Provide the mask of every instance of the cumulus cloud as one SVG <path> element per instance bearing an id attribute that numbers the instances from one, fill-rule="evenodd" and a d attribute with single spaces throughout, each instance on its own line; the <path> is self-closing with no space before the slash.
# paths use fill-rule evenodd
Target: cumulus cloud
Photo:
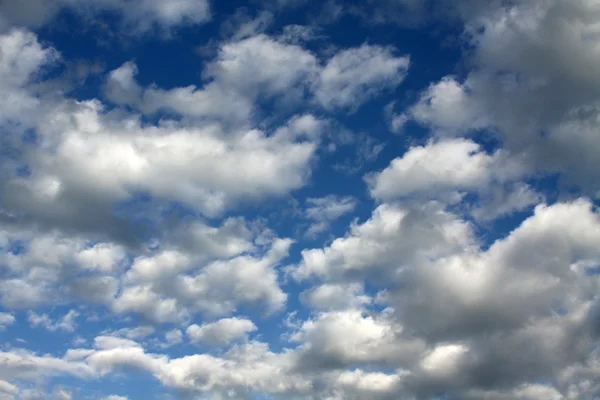
<path id="1" fill-rule="evenodd" d="M 464 15 L 466 30 L 474 47 L 473 60 L 474 67 L 463 82 L 451 77 L 446 77 L 423 92 L 420 100 L 406 112 L 407 116 L 431 128 L 437 135 L 463 135 L 476 130 L 486 129 L 496 132 L 512 152 L 525 154 L 531 158 L 539 169 L 551 172 L 563 172 L 568 181 L 582 186 L 594 194 L 598 189 L 592 149 L 597 146 L 597 136 L 591 134 L 589 127 L 597 124 L 598 85 L 597 66 L 600 59 L 597 42 L 599 28 L 595 18 L 600 11 L 597 2 L 583 0 L 567 3 L 556 1 L 514 2 L 503 8 L 491 2 L 478 11 Z"/>
<path id="2" fill-rule="evenodd" d="M 396 56 L 391 48 L 363 44 L 361 47 L 340 51 L 331 58 L 324 67 L 316 84 L 315 95 L 317 100 L 326 108 L 333 108 L 337 107 L 354 109 L 369 100 L 381 91 L 388 88 L 393 88 L 401 83 L 405 76 L 410 63 L 408 56 Z"/>
<path id="3" fill-rule="evenodd" d="M 249 333 L 258 330 L 252 321 L 246 319 L 234 318 L 226 318 L 212 323 L 204 324 L 200 326 L 195 324 L 188 327 L 186 332 L 192 342 L 201 342 L 213 345 L 227 345 L 232 342 L 241 339 L 245 339 Z"/>
<path id="4" fill-rule="evenodd" d="M 371 196 L 381 200 L 391 200 L 421 193 L 439 198 L 443 192 L 452 191 L 475 191 L 479 188 L 483 188 L 492 182 L 500 183 L 522 177 L 527 171 L 525 161 L 512 158 L 507 154 L 500 150 L 493 154 L 487 154 L 478 143 L 463 139 L 456 139 L 437 142 L 431 142 L 424 146 L 411 147 L 402 157 L 394 159 L 388 167 L 379 173 L 370 176 L 367 180 L 371 188 Z"/>
<path id="5" fill-rule="evenodd" d="M 471 234 L 472 228 L 468 223 L 445 211 L 439 203 L 431 202 L 420 205 L 416 204 L 405 206 L 394 204 L 384 204 L 376 208 L 370 219 L 362 223 L 353 223 L 348 233 L 343 237 L 337 238 L 327 247 L 320 249 L 306 249 L 302 251 L 302 259 L 300 263 L 289 270 L 293 277 L 300 280 L 316 277 L 334 281 L 352 279 L 362 280 L 366 274 L 372 279 L 387 282 L 402 270 L 404 266 L 411 265 L 418 260 L 441 256 L 445 254 L 452 254 L 459 249 L 473 246 L 475 241 Z"/>
<path id="6" fill-rule="evenodd" d="M 405 399 L 595 399 L 600 393 L 599 351 L 600 215 L 597 207 L 598 181 L 599 7 L 594 0 L 462 1 L 367 0 L 351 5 L 330 1 L 323 6 L 294 1 L 271 2 L 267 10 L 237 9 L 212 13 L 206 1 L 26 0 L 22 4 L 0 3 L 0 127 L 2 131 L 0 165 L 0 331 L 9 338 L 0 347 L 0 399 L 79 398 L 127 399 L 129 394 L 87 390 L 117 376 L 145 377 L 181 398 Z M 104 76 L 71 92 L 55 82 L 56 76 L 77 67 L 68 35 L 52 44 L 56 16 L 92 23 L 88 36 L 104 25 L 133 34 L 132 52 L 115 56 Z M 156 57 L 164 56 L 157 36 L 178 40 L 177 28 L 203 25 L 212 18 L 225 19 L 219 37 L 207 37 L 197 65 L 184 65 L 199 77 L 184 87 L 176 79 L 161 79 L 135 47 L 157 49 Z M 465 29 L 459 39 L 468 46 L 458 70 L 447 64 L 432 69 L 426 48 L 406 56 L 394 35 L 409 28 L 436 26 L 442 21 Z M 369 23 L 356 30 L 374 33 L 338 42 L 336 18 L 315 17 L 309 26 L 284 26 L 289 5 L 308 12 L 334 10 L 337 16 L 363 16 Z M 384 137 L 378 116 L 399 136 Z M 416 71 L 405 92 L 400 91 L 410 67 Z M 363 177 L 352 176 L 369 162 L 374 167 Z M 30 339 L 43 329 L 48 345 Z M 73 348 L 55 347 L 57 337 Z M 108 42 L 101 54 L 117 52 Z M 430 34 L 425 42 L 442 40 Z"/>

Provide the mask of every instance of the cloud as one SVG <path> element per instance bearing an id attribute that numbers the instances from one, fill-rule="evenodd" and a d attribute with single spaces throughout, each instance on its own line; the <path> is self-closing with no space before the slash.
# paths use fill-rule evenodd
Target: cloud
<path id="1" fill-rule="evenodd" d="M 60 305 L 68 298 L 75 298 L 93 302 L 102 302 L 116 290 L 116 281 L 109 274 L 115 273 L 122 268 L 125 255 L 124 248 L 110 243 L 101 242 L 91 245 L 80 237 L 74 237 L 55 232 L 48 233 L 25 230 L 14 231 L 1 231 L 0 234 L 7 244 L 17 244 L 23 248 L 18 254 L 4 252 L 0 254 L 1 260 L 7 268 L 7 274 L 0 279 L 1 295 L 0 300 L 6 307 L 19 309 L 36 307 L 44 305 Z M 54 326 L 46 315 L 37 316 L 32 314 L 33 319 L 42 318 L 39 323 L 49 326 Z M 71 326 L 66 319 L 63 326 L 59 321 L 55 328 Z M 75 316 L 72 310 L 70 319 Z"/>
<path id="2" fill-rule="evenodd" d="M 68 313 L 60 318 L 55 322 L 51 320 L 47 314 L 43 314 L 39 315 L 34 312 L 29 311 L 28 316 L 28 320 L 32 327 L 41 326 L 47 330 L 52 332 L 60 330 L 68 332 L 74 332 L 77 326 L 75 320 L 79 316 L 78 312 L 74 310 L 70 310 Z"/>
<path id="3" fill-rule="evenodd" d="M 340 310 L 356 308 L 360 309 L 362 305 L 371 303 L 371 298 L 364 294 L 362 284 L 352 283 L 350 284 L 324 284 L 302 292 L 300 296 L 301 301 L 312 309 L 325 310 Z"/>
<path id="4" fill-rule="evenodd" d="M 408 196 L 414 194 L 423 194 L 440 198 L 444 192 L 453 191 L 476 191 L 493 182 L 503 182 L 519 178 L 526 174 L 527 166 L 524 161 L 513 158 L 502 150 L 498 150 L 493 154 L 487 154 L 478 143 L 463 139 L 455 139 L 436 142 L 430 142 L 424 146 L 411 147 L 403 156 L 393 160 L 388 167 L 379 173 L 367 177 L 367 181 L 371 189 L 371 195 L 380 200 L 391 200 Z"/>
<path id="5" fill-rule="evenodd" d="M 0 312 L 0 331 L 1 331 L 5 330 L 7 326 L 14 324 L 16 320 L 14 316 L 11 314 L 3 312 Z"/>
<path id="6" fill-rule="evenodd" d="M 344 215 L 353 211 L 357 205 L 356 199 L 351 196 L 340 197 L 332 195 L 320 198 L 307 198 L 307 207 L 304 211 L 306 218 L 313 221 L 304 236 L 313 237 L 327 230 L 332 222 Z"/>
<path id="7" fill-rule="evenodd" d="M 401 83 L 404 78 L 410 63 L 408 56 L 395 56 L 393 49 L 364 44 L 361 47 L 343 50 L 334 55 L 327 63 L 321 72 L 315 87 L 315 98 L 326 108 L 346 108 L 354 110 L 384 90 L 393 88 Z"/>
<path id="8" fill-rule="evenodd" d="M 54 63 L 58 58 L 58 54 L 53 48 L 44 48 L 37 40 L 36 36 L 30 32 L 20 29 L 14 29 L 0 36 L 0 53 L 2 57 L 0 61 L 0 89 L 5 95 L 5 101 L 0 102 L 0 126 L 13 125 L 18 125 L 23 120 L 22 115 L 33 113 L 40 105 L 40 101 L 29 87 L 39 78 L 41 67 Z M 27 127 L 31 126 L 31 118 L 24 122 Z M 13 126 L 11 130 L 16 128 Z"/>
<path id="9" fill-rule="evenodd" d="M 3 377 L 9 381 L 16 379 L 23 380 L 34 380 L 40 377 L 63 376 L 65 375 L 82 379 L 91 378 L 94 374 L 93 370 L 88 366 L 79 362 L 71 362 L 58 358 L 54 358 L 50 356 L 38 356 L 25 350 L 17 349 L 8 352 L 4 351 L 0 352 L 0 359 L 2 359 L 2 364 L 0 367 L 0 371 Z"/>
<path id="10" fill-rule="evenodd" d="M 43 170 L 36 170 L 26 182 L 15 181 L 14 185 L 38 197 L 46 195 L 52 203 L 70 195 L 70 191 L 80 191 L 112 202 L 128 200 L 130 190 L 148 191 L 158 198 L 167 196 L 199 208 L 203 212 L 212 216 L 221 213 L 225 206 L 234 202 L 236 197 L 258 198 L 270 195 L 279 195 L 302 186 L 310 172 L 310 162 L 315 152 L 316 142 L 303 137 L 304 133 L 292 130 L 281 130 L 270 136 L 258 130 L 243 131 L 231 136 L 222 135 L 217 126 L 203 128 L 169 127 L 142 127 L 135 119 L 124 122 L 112 121 L 103 114 L 101 105 L 94 101 L 79 104 L 73 109 L 54 115 L 55 124 L 48 125 L 45 134 L 56 139 L 56 147 L 36 154 Z M 47 181 L 56 182 L 54 190 L 43 192 L 36 188 Z M 245 165 L 244 173 L 240 174 L 233 159 Z M 125 130 L 128 135 L 120 135 Z"/>
<path id="11" fill-rule="evenodd" d="M 201 342 L 211 345 L 216 345 L 225 346 L 235 341 L 242 339 L 246 339 L 248 334 L 257 330 L 253 322 L 247 319 L 233 318 L 226 318 L 212 323 L 204 324 L 200 326 L 195 324 L 188 327 L 186 332 L 191 341 L 196 343 Z"/>
<path id="12" fill-rule="evenodd" d="M 417 339 L 406 338 L 402 337 L 402 327 L 395 324 L 383 316 L 377 317 L 363 316 L 359 310 L 339 311 L 324 312 L 314 319 L 304 322 L 291 339 L 302 343 L 299 352 L 299 368 L 318 369 L 340 369 L 349 367 L 353 365 L 374 363 L 393 366 L 409 365 L 422 350 L 424 343 Z"/>
<path id="13" fill-rule="evenodd" d="M 3 3 L 0 8 L 0 28 L 15 25 L 26 26 L 34 28 L 50 24 L 61 10 L 68 10 L 76 13 L 81 17 L 91 18 L 99 14 L 110 12 L 115 13 L 122 21 L 124 31 L 136 34 L 148 33 L 155 28 L 159 28 L 163 33 L 168 34 L 169 30 L 178 26 L 202 24 L 210 20 L 211 15 L 208 1 L 180 0 L 157 1 L 153 0 L 136 0 L 127 2 L 120 0 L 94 0 L 83 3 L 71 0 L 27 0 L 23 7 L 16 7 L 11 3 Z"/>
<path id="14" fill-rule="evenodd" d="M 463 1 L 366 0 L 350 6 L 333 1 L 294 9 L 323 11 L 305 25 L 286 26 L 286 7 L 212 12 L 206 1 L 28 0 L 21 7 L 0 3 L 0 128 L 3 133 L 0 160 L 0 305 L 0 328 L 8 339 L 0 348 L 0 398 L 128 398 L 107 393 L 98 384 L 122 376 L 155 380 L 157 397 L 168 392 L 180 398 L 405 399 L 573 399 L 598 397 L 600 217 L 597 205 L 598 177 L 598 6 L 593 0 Z M 60 81 L 80 64 L 72 58 L 79 48 L 53 26 L 56 15 L 66 15 L 96 28 L 104 23 L 133 35 L 129 57 L 109 43 L 99 55 L 115 54 L 113 70 L 91 82 L 67 87 Z M 169 85 L 139 52 L 164 46 L 155 39 L 176 38 L 177 28 L 203 25 L 215 16 L 216 23 L 196 33 L 209 51 L 199 52 L 198 79 L 186 86 Z M 384 41 L 409 27 L 428 27 L 414 35 L 445 46 L 444 35 L 463 30 L 460 40 L 467 46 L 459 70 L 428 67 L 427 48 L 409 56 Z M 358 37 L 339 42 L 336 21 L 326 10 L 338 16 L 364 16 Z M 67 338 L 72 347 L 63 354 L 28 339 L 41 328 Z M 397 134 L 384 149 L 380 114 Z M 410 67 L 417 71 L 407 90 L 399 91 Z M 372 168 L 363 179 L 353 175 L 369 162 Z M 307 236 L 289 239 L 290 234 L 309 227 Z M 351 221 L 345 232 L 337 232 L 346 218 Z M 319 232 L 329 239 L 323 243 L 313 240 Z"/>
<path id="15" fill-rule="evenodd" d="M 600 57 L 597 46 L 598 27 L 594 18 L 600 11 L 595 1 L 582 0 L 568 3 L 557 1 L 514 2 L 503 8 L 492 2 L 476 12 L 464 14 L 466 31 L 473 46 L 472 59 L 473 68 L 462 82 L 448 76 L 422 92 L 421 98 L 405 115 L 429 127 L 438 135 L 463 135 L 482 129 L 495 132 L 509 151 L 529 157 L 538 170 L 551 173 L 560 172 L 569 183 L 580 185 L 588 194 L 597 192 L 596 165 L 591 151 L 597 144 L 597 136 L 591 134 L 591 127 L 598 123 L 598 68 Z"/>
<path id="16" fill-rule="evenodd" d="M 361 224 L 354 222 L 344 237 L 337 238 L 328 246 L 322 249 L 306 249 L 302 251 L 302 261 L 289 271 L 295 279 L 302 280 L 315 277 L 332 281 L 362 280 L 366 275 L 373 279 L 388 282 L 407 265 L 411 265 L 423 258 L 438 257 L 444 254 L 452 254 L 459 249 L 472 246 L 475 242 L 471 234 L 471 226 L 454 215 L 445 211 L 440 204 L 431 202 L 420 205 L 411 205 L 383 204 L 375 209 L 370 219 Z"/>

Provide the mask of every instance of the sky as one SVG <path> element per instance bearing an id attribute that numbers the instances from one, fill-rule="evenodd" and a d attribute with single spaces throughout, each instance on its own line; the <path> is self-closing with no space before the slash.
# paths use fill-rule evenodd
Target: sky
<path id="1" fill-rule="evenodd" d="M 600 4 L 597 0 L 229 0 L 0 0 L 0 400 L 192 400 L 196 399 L 317 400 L 590 400 L 600 398 Z"/>

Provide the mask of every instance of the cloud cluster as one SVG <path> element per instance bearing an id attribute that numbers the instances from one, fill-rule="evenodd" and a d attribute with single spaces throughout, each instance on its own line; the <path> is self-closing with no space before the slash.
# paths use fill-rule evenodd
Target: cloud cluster
<path id="1" fill-rule="evenodd" d="M 285 14 L 288 6 L 309 7 L 304 2 L 270 2 L 255 20 L 228 20 L 223 31 L 238 32 L 212 42 L 214 52 L 203 60 L 198 81 L 181 88 L 142 83 L 146 64 L 120 57 L 116 68 L 104 73 L 94 95 L 82 100 L 50 83 L 69 58 L 31 30 L 50 25 L 65 11 L 86 22 L 109 18 L 142 41 L 153 30 L 165 37 L 181 26 L 198 26 L 218 17 L 206 1 L 26 0 L 26 8 L 0 2 L 0 126 L 0 244 L 0 332 L 10 338 L 0 345 L 0 399 L 128 399 L 131 393 L 84 392 L 85 383 L 101 380 L 144 375 L 178 398 L 380 399 L 569 400 L 600 397 L 600 298 L 599 126 L 600 8 L 596 0 L 460 1 L 367 0 L 351 7 L 328 2 L 345 16 L 365 17 L 364 26 L 377 32 L 393 24 L 415 28 L 438 24 L 460 24 L 469 71 L 463 77 L 448 75 L 423 86 L 412 104 L 395 97 L 415 58 L 376 40 L 339 44 L 323 34 L 324 48 L 306 39 L 318 28 L 298 25 L 271 29 L 265 21 Z M 373 170 L 363 172 L 364 160 L 373 160 L 382 149 L 374 108 L 406 147 L 387 145 L 384 157 Z M 344 168 L 344 145 L 360 156 L 359 176 L 332 175 Z M 49 337 L 48 344 L 33 342 L 31 332 Z M 72 338 L 68 344 L 51 341 L 57 336 Z"/>

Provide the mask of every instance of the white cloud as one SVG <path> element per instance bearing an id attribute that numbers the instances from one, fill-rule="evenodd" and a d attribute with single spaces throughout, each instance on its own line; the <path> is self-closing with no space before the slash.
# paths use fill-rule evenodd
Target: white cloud
<path id="1" fill-rule="evenodd" d="M 452 77 L 446 77 L 439 82 L 431 85 L 427 90 L 422 93 L 418 102 L 410 108 L 405 118 L 409 117 L 429 125 L 438 136 L 453 136 L 463 134 L 469 131 L 483 128 L 489 125 L 486 113 L 470 98 L 468 87 L 464 87 Z"/>
<path id="2" fill-rule="evenodd" d="M 0 61 L 0 89 L 4 94 L 4 101 L 0 102 L 0 125 L 25 123 L 27 127 L 31 127 L 36 118 L 23 118 L 24 114 L 35 115 L 35 111 L 40 105 L 40 100 L 27 88 L 38 76 L 41 67 L 57 60 L 58 56 L 57 52 L 50 48 L 45 48 L 38 42 L 36 37 L 33 33 L 18 29 L 14 29 L 0 36 L 0 53 L 2 57 Z"/>
<path id="3" fill-rule="evenodd" d="M 0 252 L 0 258 L 10 273 L 0 280 L 1 291 L 0 300 L 6 306 L 12 308 L 33 308 L 43 305 L 53 305 L 60 304 L 68 298 L 82 299 L 93 302 L 103 302 L 115 292 L 117 283 L 113 277 L 103 274 L 119 272 L 124 265 L 125 251 L 120 246 L 110 243 L 98 242 L 92 245 L 82 238 L 69 236 L 56 231 L 50 233 L 46 232 L 22 230 L 23 231 L 0 231 L 0 236 L 9 243 L 20 243 L 22 250 L 17 254 Z M 42 315 L 48 326 L 54 326 L 47 317 Z M 87 276 L 91 272 L 98 272 L 103 275 Z M 59 321 L 55 327 L 61 326 Z M 74 310 L 70 317 L 74 317 Z M 62 327 L 68 327 L 69 323 Z"/>
<path id="4" fill-rule="evenodd" d="M 180 252 L 159 253 L 149 258 L 141 258 L 135 261 L 125 278 L 126 284 L 119 296 L 112 303 L 113 310 L 119 313 L 139 313 L 154 321 L 163 322 L 178 322 L 198 312 L 211 316 L 221 316 L 230 314 L 240 306 L 251 307 L 260 307 L 267 315 L 282 308 L 288 296 L 279 288 L 277 272 L 273 268 L 287 255 L 291 241 L 287 239 L 275 239 L 267 244 L 266 252 L 259 257 L 242 255 L 226 260 L 213 261 L 207 264 L 196 265 L 193 257 Z"/>
<path id="5" fill-rule="evenodd" d="M 235 318 L 226 318 L 215 322 L 201 325 L 192 325 L 187 328 L 187 334 L 192 342 L 200 342 L 212 345 L 226 346 L 232 342 L 246 339 L 249 333 L 256 331 L 257 329 L 253 322 L 247 319 Z"/>
<path id="6" fill-rule="evenodd" d="M 359 308 L 363 305 L 371 303 L 371 298 L 364 294 L 362 285 L 354 283 L 352 284 L 324 284 L 305 291 L 301 293 L 300 298 L 304 304 L 314 309 L 325 310 L 331 309 L 335 310 L 337 309 L 342 310 L 350 308 Z"/>
<path id="7" fill-rule="evenodd" d="M 302 251 L 302 261 L 290 271 L 293 277 L 300 280 L 315 277 L 332 280 L 362 280 L 365 274 L 371 278 L 389 283 L 403 268 L 421 260 L 453 253 L 460 249 L 471 247 L 474 243 L 470 225 L 450 213 L 444 211 L 441 205 L 434 202 L 405 206 L 389 204 L 383 204 L 375 209 L 370 219 L 361 224 L 353 222 L 347 235 L 336 239 L 328 246 L 322 249 L 306 249 Z"/>
<path id="8" fill-rule="evenodd" d="M 11 314 L 3 312 L 0 312 L 0 331 L 5 330 L 7 326 L 14 324 L 16 320 L 14 316 Z"/>
<path id="9" fill-rule="evenodd" d="M 300 364 L 302 368 L 317 369 L 339 369 L 362 363 L 380 363 L 384 365 L 411 365 L 423 350 L 425 345 L 421 340 L 402 336 L 403 327 L 381 316 L 377 317 L 363 316 L 359 310 L 323 312 L 314 319 L 304 322 L 298 331 L 292 336 L 292 340 L 301 342 L 300 353 Z"/>
<path id="10" fill-rule="evenodd" d="M 598 41 L 600 9 L 593 0 L 546 0 L 479 3 L 390 0 L 371 5 L 376 19 L 387 5 L 414 17 L 448 4 L 448 14 L 465 21 L 472 56 L 466 78 L 447 77 L 426 87 L 414 105 L 396 113 L 402 98 L 387 109 L 392 129 L 398 132 L 410 118 L 428 128 L 433 137 L 394 159 L 388 167 L 367 177 L 371 196 L 378 202 L 368 220 L 354 219 L 347 233 L 317 248 L 300 249 L 300 261 L 284 270 L 297 282 L 281 282 L 280 270 L 293 242 L 268 229 L 272 204 L 261 207 L 258 221 L 235 216 L 252 214 L 246 205 L 279 198 L 308 184 L 317 156 L 345 144 L 356 148 L 360 164 L 382 148 L 368 136 L 337 134 L 334 111 L 354 109 L 402 83 L 410 61 L 390 47 L 368 44 L 338 51 L 305 44 L 317 30 L 292 27 L 276 38 L 264 35 L 265 14 L 239 28 L 237 34 L 215 45 L 216 57 L 204 61 L 203 83 L 184 87 L 143 86 L 134 63 L 127 63 L 109 74 L 104 90 L 110 106 L 96 99 L 77 103 L 43 80 L 46 69 L 59 56 L 28 31 L 5 29 L 14 23 L 41 27 L 65 4 L 27 0 L 21 10 L 2 2 L 0 82 L 6 101 L 0 105 L 0 122 L 17 156 L 0 160 L 0 266 L 1 328 L 16 323 L 12 309 L 29 309 L 30 325 L 74 333 L 74 346 L 93 342 L 76 311 L 87 309 L 106 325 L 90 349 L 72 348 L 61 357 L 14 348 L 12 338 L 0 351 L 0 398 L 71 398 L 80 392 L 51 384 L 53 378 L 99 379 L 136 370 L 154 377 L 160 385 L 187 397 L 244 398 L 261 395 L 277 398 L 351 399 L 430 399 L 445 393 L 460 399 L 523 400 L 595 398 L 600 392 L 599 303 L 600 217 L 592 201 L 560 191 L 558 203 L 543 205 L 545 186 L 522 181 L 561 171 L 565 184 L 580 184 L 585 195 L 598 193 Z M 80 16 L 109 11 L 136 35 L 154 30 L 166 35 L 175 27 L 206 22 L 210 14 L 204 1 L 99 0 L 67 4 Z M 329 229 L 334 221 L 357 210 L 357 199 L 336 194 L 305 199 L 305 192 L 293 193 L 302 209 L 298 215 L 313 233 Z M 296 306 L 296 289 L 307 313 L 288 310 L 295 320 L 266 336 L 245 313 L 250 308 L 269 317 L 265 326 L 277 326 L 277 313 L 288 304 Z M 506 234 L 478 223 L 533 208 L 533 214 Z M 127 231 L 127 218 L 144 220 L 151 232 Z M 288 349 L 255 341 L 279 333 Z M 478 143 L 481 134 L 498 137 L 496 152 Z M 191 342 L 204 343 L 188 355 L 182 328 Z M 24 143 L 19 135 L 33 126 L 36 139 Z M 53 305 L 69 311 L 66 315 L 45 314 Z M 14 172 L 26 165 L 31 174 Z M 140 193 L 153 199 L 137 202 Z"/>
<path id="11" fill-rule="evenodd" d="M 391 398 L 399 392 L 402 386 L 402 374 L 388 374 L 376 372 L 368 372 L 358 369 L 353 371 L 343 371 L 335 380 L 333 386 L 343 389 L 339 392 L 335 390 L 336 392 L 333 398 L 340 399 L 351 399 L 370 398 L 374 399 L 385 398 Z"/>
<path id="12" fill-rule="evenodd" d="M 136 120 L 112 121 L 104 115 L 98 102 L 79 103 L 75 108 L 54 115 L 53 122 L 44 128 L 44 135 L 56 139 L 56 147 L 38 153 L 40 169 L 33 172 L 33 177 L 24 182 L 14 182 L 33 192 L 37 182 L 52 178 L 58 182 L 58 191 L 48 200 L 54 203 L 73 189 L 114 201 L 127 200 L 130 190 L 147 190 L 158 198 L 167 197 L 187 203 L 210 215 L 221 213 L 225 207 L 241 198 L 257 199 L 261 197 L 279 195 L 303 186 L 310 173 L 310 163 L 316 148 L 316 141 L 303 137 L 303 132 L 284 130 L 269 136 L 258 130 L 245 131 L 229 136 L 225 135 L 215 126 L 198 129 L 181 127 L 142 127 Z M 245 165 L 241 173 L 238 165 Z"/>
<path id="13" fill-rule="evenodd" d="M 563 172 L 568 181 L 582 186 L 589 194 L 598 191 L 597 167 L 593 150 L 597 145 L 597 135 L 591 134 L 590 128 L 597 125 L 598 120 L 600 48 L 597 40 L 600 30 L 596 17 L 600 14 L 597 2 L 590 0 L 580 0 L 567 3 L 557 0 L 543 1 L 517 1 L 500 8 L 497 2 L 489 2 L 478 10 L 464 14 L 466 31 L 473 47 L 471 63 L 474 67 L 462 83 L 449 76 L 425 90 L 417 103 L 405 115 L 429 127 L 438 135 L 464 135 L 480 128 L 497 134 L 508 151 L 527 156 L 540 172 Z"/>
<path id="14" fill-rule="evenodd" d="M 408 56 L 396 56 L 392 49 L 373 45 L 363 44 L 361 47 L 343 50 L 334 55 L 323 68 L 315 85 L 315 97 L 326 108 L 344 108 L 355 109 L 378 94 L 383 90 L 393 88 L 401 83 L 404 78 L 410 63 Z"/>
<path id="15" fill-rule="evenodd" d="M 380 200 L 391 200 L 415 194 L 423 194 L 439 198 L 444 192 L 461 191 L 476 191 L 485 187 L 492 182 L 503 182 L 523 176 L 527 171 L 525 162 L 516 158 L 512 158 L 501 150 L 489 155 L 477 143 L 463 139 L 454 139 L 437 142 L 431 142 L 424 146 L 411 147 L 402 157 L 395 158 L 388 167 L 381 172 L 367 177 L 372 196 Z"/>
<path id="16" fill-rule="evenodd" d="M 79 362 L 71 362 L 58 358 L 54 358 L 50 356 L 38 356 L 25 350 L 19 349 L 15 349 L 8 352 L 4 351 L 0 352 L 0 358 L 3 362 L 0 366 L 0 374 L 9 382 L 14 379 L 25 380 L 34 380 L 41 377 L 63 376 L 65 375 L 82 379 L 90 378 L 94 376 L 94 372 L 89 366 Z"/>
<path id="17" fill-rule="evenodd" d="M 52 332 L 60 330 L 68 332 L 74 332 L 77 326 L 75 320 L 80 314 L 74 310 L 70 310 L 69 312 L 54 322 L 47 314 L 43 314 L 39 315 L 34 312 L 30 311 L 28 314 L 28 320 L 32 327 L 41 326 L 47 330 Z"/>
<path id="18" fill-rule="evenodd" d="M 324 281 L 325 294 L 343 286 L 331 286 L 334 280 L 362 282 L 365 278 L 386 289 L 377 297 L 377 303 L 390 306 L 382 314 L 365 317 L 359 311 L 327 312 L 301 324 L 293 338 L 301 341 L 300 365 L 337 367 L 376 362 L 384 365 L 394 358 L 394 346 L 400 346 L 393 366 L 407 369 L 397 390 L 409 390 L 418 398 L 427 398 L 441 388 L 465 394 L 465 398 L 482 398 L 469 390 L 493 379 L 494 385 L 513 385 L 516 391 L 498 398 L 528 398 L 525 393 L 557 393 L 555 388 L 526 386 L 526 383 L 552 376 L 573 364 L 590 361 L 589 344 L 595 342 L 596 333 L 584 334 L 575 332 L 597 332 L 591 307 L 596 307 L 593 298 L 599 282 L 595 275 L 589 275 L 589 269 L 600 265 L 600 254 L 596 245 L 600 240 L 600 217 L 588 201 L 580 200 L 574 202 L 536 207 L 535 213 L 505 238 L 498 240 L 487 250 L 478 250 L 468 229 L 458 236 L 458 232 L 433 221 L 432 226 L 459 240 L 460 245 L 444 250 L 426 233 L 429 242 L 419 241 L 425 248 L 438 250 L 419 257 L 421 249 L 410 242 L 401 250 L 398 246 L 415 236 L 401 233 L 402 219 L 382 218 L 380 224 L 376 212 L 370 221 L 353 227 L 346 237 L 337 239 L 326 249 L 303 251 L 303 261 L 294 272 L 298 278 L 312 276 Z M 432 213 L 426 213 L 418 220 L 407 215 L 403 216 L 420 228 L 429 226 Z M 378 280 L 373 268 L 385 267 L 387 279 Z M 372 246 L 372 256 L 366 256 L 367 243 L 377 237 Z M 513 357 L 524 352 L 530 354 L 525 358 Z M 386 230 L 395 234 L 384 240 Z M 396 246 L 383 246 L 388 240 Z M 340 291 L 335 297 L 344 298 Z"/>

